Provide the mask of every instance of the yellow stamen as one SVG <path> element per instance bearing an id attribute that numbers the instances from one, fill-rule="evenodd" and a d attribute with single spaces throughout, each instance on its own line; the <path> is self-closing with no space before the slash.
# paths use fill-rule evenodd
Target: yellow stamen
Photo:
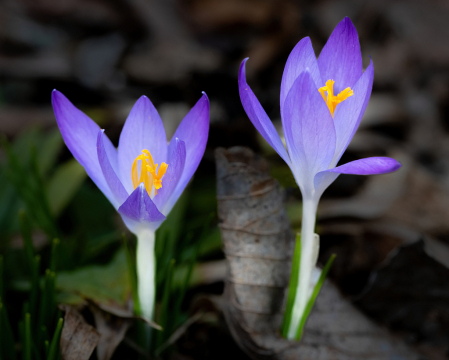
<path id="1" fill-rule="evenodd" d="M 142 150 L 142 154 L 136 157 L 133 163 L 131 171 L 131 176 L 133 184 L 134 190 L 142 181 L 150 197 L 154 197 L 157 193 L 157 189 L 160 189 L 162 186 L 162 178 L 165 174 L 168 166 L 169 165 L 165 163 L 161 163 L 158 171 L 159 164 L 155 164 L 151 154 L 147 149 Z M 140 178 L 138 172 L 138 161 L 140 161 Z M 153 185 L 154 187 L 154 193 L 152 196 Z"/>
<path id="2" fill-rule="evenodd" d="M 333 90 L 334 80 L 327 80 L 324 87 L 319 88 L 318 90 L 322 96 L 326 103 L 330 111 L 332 116 L 333 116 L 335 110 L 337 105 L 349 97 L 353 95 L 353 90 L 349 87 L 343 90 L 335 97 Z M 327 91 L 327 97 L 326 93 Z"/>

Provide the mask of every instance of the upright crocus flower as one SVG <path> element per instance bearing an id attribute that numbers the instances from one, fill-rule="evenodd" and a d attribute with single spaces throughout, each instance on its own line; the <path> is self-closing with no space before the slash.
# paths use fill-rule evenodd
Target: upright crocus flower
<path id="1" fill-rule="evenodd" d="M 108 138 L 95 122 L 77 108 L 61 93 L 55 90 L 52 94 L 53 107 L 57 122 L 63 138 L 68 148 L 90 177 L 120 214 L 125 224 L 138 238 L 137 258 L 138 288 L 142 316 L 152 319 L 155 296 L 155 261 L 154 254 L 155 232 L 167 216 L 196 170 L 205 150 L 209 128 L 209 102 L 205 93 L 181 122 L 171 141 L 167 143 L 165 131 L 162 121 L 157 111 L 149 99 L 143 95 L 132 108 L 121 133 L 117 150 Z"/>
<path id="2" fill-rule="evenodd" d="M 293 306 L 290 314 L 287 308 L 288 327 L 287 337 L 291 339 L 300 337 L 300 325 L 313 289 L 312 272 L 315 266 L 319 243 L 319 238 L 314 233 L 317 205 L 324 190 L 341 174 L 354 174 L 361 175 L 382 174 L 398 170 L 400 165 L 396 160 L 385 157 L 374 157 L 357 160 L 343 165 L 336 166 L 358 127 L 366 108 L 371 94 L 374 74 L 372 61 L 363 72 L 360 46 L 356 29 L 348 17 L 337 25 L 317 60 L 310 40 L 307 36 L 297 44 L 287 60 L 282 79 L 280 97 L 280 109 L 287 150 L 285 148 L 272 123 L 246 81 L 245 68 L 246 58 L 241 64 L 239 76 L 239 92 L 244 109 L 255 127 L 290 167 L 303 196 L 303 214 L 301 236 L 300 253 L 299 263 L 298 286 L 295 291 Z"/>

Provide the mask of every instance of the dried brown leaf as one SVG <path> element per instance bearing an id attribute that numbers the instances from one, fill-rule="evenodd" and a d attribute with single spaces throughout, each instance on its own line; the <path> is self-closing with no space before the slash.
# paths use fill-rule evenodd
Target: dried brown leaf
<path id="1" fill-rule="evenodd" d="M 82 315 L 75 308 L 68 306 L 64 306 L 65 311 L 64 324 L 62 331 L 60 342 L 61 355 L 63 360 L 88 360 L 98 343 L 101 335 L 90 325 L 86 323 Z"/>
<path id="2" fill-rule="evenodd" d="M 90 309 L 94 316 L 97 331 L 100 335 L 100 337 L 97 348 L 97 356 L 99 360 L 110 360 L 117 347 L 124 338 L 127 331 L 133 322 L 129 319 L 128 319 L 114 315 L 101 309 L 95 305 L 91 305 Z"/>

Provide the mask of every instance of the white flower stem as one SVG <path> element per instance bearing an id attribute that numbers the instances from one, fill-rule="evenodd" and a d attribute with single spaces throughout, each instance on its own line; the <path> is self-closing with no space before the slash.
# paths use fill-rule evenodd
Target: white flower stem
<path id="1" fill-rule="evenodd" d="M 138 241 L 137 242 L 137 269 L 138 295 L 140 304 L 141 316 L 149 320 L 153 320 L 156 290 L 155 292 L 155 285 L 156 279 L 155 274 L 156 270 L 155 247 L 155 231 L 144 229 L 137 234 Z"/>
<path id="2" fill-rule="evenodd" d="M 310 296 L 310 286 L 312 275 L 312 271 L 316 264 L 316 259 L 314 247 L 314 230 L 315 226 L 317 205 L 318 201 L 312 198 L 308 199 L 303 197 L 303 211 L 302 218 L 301 241 L 301 255 L 298 279 L 299 280 L 295 295 L 294 302 L 290 324 L 287 335 L 287 339 L 295 339 L 300 322 Z"/>

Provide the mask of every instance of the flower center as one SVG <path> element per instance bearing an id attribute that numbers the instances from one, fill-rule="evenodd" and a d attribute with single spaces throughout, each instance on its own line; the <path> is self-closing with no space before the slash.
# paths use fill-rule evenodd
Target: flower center
<path id="1" fill-rule="evenodd" d="M 166 172 L 168 166 L 169 165 L 163 162 L 158 169 L 159 164 L 154 164 L 154 162 L 151 154 L 148 150 L 144 149 L 141 155 L 137 156 L 134 161 L 132 167 L 131 174 L 134 190 L 141 183 L 143 182 L 147 192 L 152 199 L 157 193 L 157 189 L 160 189 L 162 186 L 162 178 Z M 138 161 L 140 161 L 140 178 L 138 172 Z M 154 192 L 152 191 L 154 186 Z"/>
<path id="2" fill-rule="evenodd" d="M 337 105 L 349 97 L 353 95 L 353 90 L 349 87 L 341 91 L 338 95 L 334 96 L 333 90 L 334 80 L 327 80 L 325 86 L 318 89 L 326 103 L 330 111 L 332 116 L 333 116 L 335 110 Z M 327 91 L 327 97 L 326 93 Z"/>

